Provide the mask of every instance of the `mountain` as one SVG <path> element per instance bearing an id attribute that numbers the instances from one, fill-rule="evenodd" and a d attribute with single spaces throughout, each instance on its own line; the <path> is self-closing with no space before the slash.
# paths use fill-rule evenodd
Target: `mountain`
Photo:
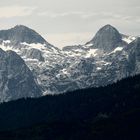
<path id="1" fill-rule="evenodd" d="M 94 87 L 103 86 L 113 83 L 121 79 L 140 73 L 139 62 L 139 56 L 137 57 L 134 56 L 139 52 L 134 46 L 135 42 L 138 38 L 138 37 L 124 35 L 122 34 L 114 27 L 110 25 L 107 25 L 103 27 L 98 31 L 93 39 L 84 45 L 72 46 L 68 46 L 63 48 L 63 50 L 68 56 L 69 54 L 69 59 L 71 59 L 72 63 L 65 68 L 65 70 L 68 74 L 71 79 L 76 82 L 75 87 L 78 88 Z M 139 48 L 139 44 L 137 44 L 137 48 Z M 133 50 L 133 55 L 132 53 Z"/>
<path id="2" fill-rule="evenodd" d="M 63 50 L 61 50 L 47 42 L 43 37 L 33 30 L 29 28 L 22 25 L 18 25 L 13 28 L 8 30 L 0 31 L 0 48 L 6 51 L 11 50 L 17 53 L 25 62 L 28 67 L 32 73 L 35 80 L 37 84 L 41 89 L 42 95 L 53 94 L 58 94 L 85 88 L 105 86 L 111 84 L 127 77 L 135 75 L 140 73 L 140 67 L 139 48 L 140 46 L 138 37 L 125 35 L 121 33 L 114 27 L 110 25 L 107 25 L 101 28 L 91 40 L 83 45 L 69 46 L 64 47 Z"/>
<path id="3" fill-rule="evenodd" d="M 96 34 L 94 38 L 89 42 L 85 45 L 92 44 L 93 44 L 93 47 L 99 49 L 106 51 L 112 51 L 117 47 L 120 45 L 122 46 L 123 44 L 122 37 L 118 30 L 113 27 L 114 26 L 108 25 L 106 25 L 100 29 Z"/>
<path id="4" fill-rule="evenodd" d="M 21 25 L 18 25 L 13 28 L 6 30 L 4 30 L 0 31 L 0 38 L 3 40 L 9 40 L 15 44 L 15 45 L 19 43 L 24 42 L 31 44 L 32 43 L 40 43 L 42 44 L 47 43 L 45 39 L 38 34 L 38 33 L 31 29 L 25 26 Z"/>
<path id="5" fill-rule="evenodd" d="M 50 85 L 48 81 L 50 81 L 49 75 L 51 75 L 54 77 L 53 71 L 54 70 L 50 70 L 57 66 L 56 65 L 60 64 L 62 63 L 57 60 L 61 60 L 60 61 L 64 58 L 64 54 L 61 51 L 61 50 L 47 42 L 44 38 L 35 31 L 25 26 L 21 25 L 18 25 L 13 28 L 6 30 L 4 30 L 0 31 L 0 48 L 6 51 L 9 50 L 11 50 L 17 53 L 25 62 L 29 68 L 31 70 L 35 80 L 36 80 L 38 85 L 41 86 L 42 92 L 45 92 L 47 88 L 49 92 L 49 87 Z M 52 74 L 50 72 L 52 71 Z"/>
<path id="6" fill-rule="evenodd" d="M 140 92 L 140 75 L 122 80 L 114 84 L 110 85 L 106 87 L 94 88 L 79 90 L 70 93 L 52 96 L 51 95 L 36 99 L 21 99 L 19 100 L 1 104 L 0 107 L 0 139 L 29 139 L 47 139 L 52 140 L 60 139 L 62 140 L 69 139 L 78 140 L 76 139 L 89 140 L 95 139 L 99 140 L 106 139 L 113 140 L 111 139 L 124 139 L 126 140 L 131 139 L 137 140 L 139 137 L 140 121 L 139 116 L 140 118 Z"/>
<path id="7" fill-rule="evenodd" d="M 41 96 L 41 91 L 40 89 L 34 80 L 32 73 L 26 65 L 24 61 L 14 52 L 12 51 L 8 51 L 6 52 L 1 49 L 0 50 L 0 88 L 0 102 L 14 100 L 21 98 L 33 97 L 37 97 Z"/>

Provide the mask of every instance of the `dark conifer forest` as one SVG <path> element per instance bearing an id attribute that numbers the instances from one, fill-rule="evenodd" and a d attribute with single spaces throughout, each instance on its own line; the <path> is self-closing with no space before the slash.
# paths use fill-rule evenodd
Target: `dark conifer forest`
<path id="1" fill-rule="evenodd" d="M 36 99 L 21 99 L 16 101 L 12 101 L 7 103 L 2 103 L 0 106 L 0 140 L 139 140 L 140 138 L 140 75 L 134 77 L 128 78 L 106 87 L 94 88 L 78 90 L 60 95 L 50 96 L 46 96 Z"/>

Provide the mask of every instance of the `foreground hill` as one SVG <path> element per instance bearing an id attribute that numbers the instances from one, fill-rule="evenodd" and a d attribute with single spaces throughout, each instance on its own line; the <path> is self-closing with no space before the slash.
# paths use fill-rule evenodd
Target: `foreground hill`
<path id="1" fill-rule="evenodd" d="M 136 140 L 140 138 L 139 132 L 140 128 L 140 75 L 134 77 L 125 79 L 115 84 L 105 87 L 80 90 L 62 95 L 48 96 L 37 99 L 23 99 L 16 101 L 0 104 L 0 139 L 7 139 L 37 139 L 60 140 L 75 140 L 80 139 L 87 140 L 98 139 L 96 140 L 108 139 L 113 140 L 111 139 L 122 140 L 134 139 Z"/>

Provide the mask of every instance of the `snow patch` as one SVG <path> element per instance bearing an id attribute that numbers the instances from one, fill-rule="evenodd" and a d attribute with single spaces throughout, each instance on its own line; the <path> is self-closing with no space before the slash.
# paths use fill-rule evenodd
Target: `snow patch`
<path id="1" fill-rule="evenodd" d="M 104 66 L 108 65 L 111 65 L 113 63 L 109 62 L 107 62 L 102 60 L 100 61 L 95 62 L 100 65 L 106 65 Z"/>
<path id="2" fill-rule="evenodd" d="M 4 41 L 2 42 L 7 44 L 12 42 L 9 40 L 2 40 Z"/>
<path id="3" fill-rule="evenodd" d="M 90 47 L 94 45 L 91 43 L 90 43 L 86 45 L 86 47 Z"/>
<path id="4" fill-rule="evenodd" d="M 101 67 L 97 67 L 97 70 L 101 70 L 102 68 Z"/>
<path id="5" fill-rule="evenodd" d="M 124 50 L 123 49 L 123 47 L 118 47 L 115 49 L 114 50 L 112 53 L 116 53 L 116 52 Z"/>
<path id="6" fill-rule="evenodd" d="M 87 54 L 86 57 L 90 57 L 93 56 L 93 57 L 97 56 L 97 53 L 98 49 L 90 49 Z"/>
<path id="7" fill-rule="evenodd" d="M 37 43 L 36 44 L 34 43 L 29 44 L 25 42 L 19 43 L 22 45 L 29 46 L 31 48 L 37 49 L 42 51 L 42 50 L 46 49 L 45 44 Z"/>
<path id="8" fill-rule="evenodd" d="M 64 74 L 68 74 L 67 70 L 65 69 L 64 69 L 60 71 Z"/>
<path id="9" fill-rule="evenodd" d="M 5 46 L 4 44 L 0 44 L 0 48 L 5 51 L 10 51 L 8 50 L 15 51 L 17 54 L 19 51 L 19 50 L 14 48 L 11 46 Z"/>
<path id="10" fill-rule="evenodd" d="M 121 39 L 126 42 L 128 44 L 129 44 L 133 41 L 136 40 L 136 37 L 128 36 L 130 37 L 125 37 Z"/>

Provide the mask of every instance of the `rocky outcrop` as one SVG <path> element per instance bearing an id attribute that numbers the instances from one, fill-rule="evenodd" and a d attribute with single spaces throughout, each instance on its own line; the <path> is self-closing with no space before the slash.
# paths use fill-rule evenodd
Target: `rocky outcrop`
<path id="1" fill-rule="evenodd" d="M 26 65 L 25 63 L 15 52 L 11 51 L 4 52 L 4 51 L 0 49 L 0 87 L 0 102 L 14 100 L 21 98 L 32 97 L 36 97 L 41 96 L 41 91 L 37 84 L 36 83 L 32 74 L 32 73 Z"/>

